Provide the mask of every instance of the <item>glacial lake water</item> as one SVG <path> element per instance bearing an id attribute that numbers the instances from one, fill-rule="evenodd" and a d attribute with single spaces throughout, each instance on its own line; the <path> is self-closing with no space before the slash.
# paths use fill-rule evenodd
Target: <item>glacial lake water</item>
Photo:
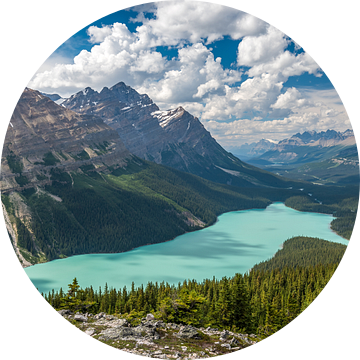
<path id="1" fill-rule="evenodd" d="M 194 279 L 201 281 L 206 278 L 232 276 L 236 273 L 245 273 L 254 265 L 273 256 L 285 240 L 294 236 L 311 236 L 348 245 L 348 240 L 344 239 L 331 231 L 330 226 L 333 217 L 325 214 L 300 212 L 287 207 L 282 203 L 273 203 L 265 209 L 255 209 L 231 212 L 220 215 L 217 222 L 208 228 L 178 236 L 174 240 L 159 244 L 144 246 L 128 252 L 113 254 L 98 254 L 80 255 L 36 265 L 26 268 L 25 271 L 35 286 L 41 293 L 60 289 L 67 290 L 74 277 L 78 279 L 79 283 L 82 288 L 92 285 L 94 289 L 103 288 L 106 282 L 109 287 L 121 288 L 126 285 L 128 289 L 133 281 L 136 287 L 147 282 L 167 282 L 175 284 L 186 279 Z"/>

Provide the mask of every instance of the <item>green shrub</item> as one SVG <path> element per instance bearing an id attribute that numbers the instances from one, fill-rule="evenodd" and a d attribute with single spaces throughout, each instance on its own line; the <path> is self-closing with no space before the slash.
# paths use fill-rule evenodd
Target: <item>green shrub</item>
<path id="1" fill-rule="evenodd" d="M 16 177 L 15 178 L 16 182 L 21 186 L 23 186 L 29 183 L 29 182 L 26 176 L 20 175 Z"/>
<path id="2" fill-rule="evenodd" d="M 12 154 L 10 155 L 8 155 L 6 159 L 7 159 L 8 165 L 12 172 L 14 173 L 21 174 L 21 173 L 23 169 L 23 165 L 20 160 L 16 155 Z"/>

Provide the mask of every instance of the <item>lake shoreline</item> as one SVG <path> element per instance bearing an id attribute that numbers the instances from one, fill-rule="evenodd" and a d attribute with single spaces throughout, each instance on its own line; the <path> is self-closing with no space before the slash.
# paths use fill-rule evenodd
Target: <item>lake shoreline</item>
<path id="1" fill-rule="evenodd" d="M 135 248 L 131 251 L 119 253 L 98 253 L 77 255 L 40 264 L 26 268 L 26 272 L 40 292 L 63 287 L 76 276 L 84 286 L 90 285 L 97 286 L 106 282 L 112 286 L 131 286 L 132 281 L 139 285 L 149 282 L 163 281 L 176 284 L 186 279 L 202 280 L 206 278 L 232 276 L 236 273 L 245 273 L 256 264 L 270 258 L 281 248 L 281 244 L 288 239 L 295 236 L 315 237 L 334 242 L 346 243 L 348 242 L 329 230 L 330 215 L 294 211 L 280 202 L 276 202 L 264 209 L 244 210 L 230 212 L 219 215 L 218 221 L 213 225 L 198 231 L 188 232 L 168 241 Z"/>
<path id="2" fill-rule="evenodd" d="M 306 213 L 306 212 L 318 214 L 331 216 L 336 219 L 333 215 L 324 213 L 317 212 L 303 211 L 293 208 L 289 206 L 285 205 L 285 202 L 279 201 L 273 201 L 268 205 L 264 208 L 253 208 L 238 210 L 227 211 L 218 215 L 217 215 L 216 219 L 212 224 L 206 225 L 202 228 L 191 231 L 186 231 L 182 234 L 170 239 L 156 243 L 152 243 L 146 244 L 123 251 L 119 252 L 89 253 L 78 254 L 69 256 L 65 256 L 61 258 L 56 259 L 44 262 L 23 266 L 24 269 L 38 265 L 60 260 L 66 259 L 78 256 L 87 255 L 107 255 L 127 253 L 144 247 L 152 245 L 156 245 L 165 243 L 170 242 L 181 236 L 186 234 L 191 233 L 205 229 L 215 225 L 219 221 L 219 217 L 225 214 L 236 212 L 254 210 L 265 210 L 270 206 L 276 204 L 282 204 L 288 208 L 297 211 L 301 213 Z M 331 228 L 331 224 L 329 224 L 329 230 L 338 236 L 339 236 L 348 241 L 350 240 L 343 237 Z"/>

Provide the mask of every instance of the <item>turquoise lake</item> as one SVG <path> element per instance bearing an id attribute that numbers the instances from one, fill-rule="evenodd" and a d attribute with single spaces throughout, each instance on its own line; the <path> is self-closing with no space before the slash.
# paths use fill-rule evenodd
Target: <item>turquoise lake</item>
<path id="1" fill-rule="evenodd" d="M 265 209 L 255 209 L 231 212 L 220 215 L 217 222 L 208 228 L 182 235 L 171 241 L 159 244 L 140 247 L 131 251 L 117 254 L 100 254 L 80 255 L 36 265 L 26 268 L 25 271 L 40 292 L 63 289 L 67 290 L 69 284 L 76 276 L 82 288 L 92 285 L 94 289 L 103 288 L 106 282 L 109 287 L 121 288 L 125 285 L 129 288 L 134 280 L 135 287 L 148 282 L 167 282 L 176 284 L 186 279 L 194 279 L 198 281 L 215 276 L 220 279 L 224 276 L 232 276 L 236 273 L 245 273 L 254 265 L 273 256 L 285 240 L 294 236 L 311 236 L 348 245 L 348 240 L 344 239 L 331 231 L 330 226 L 333 217 L 325 214 L 300 212 L 287 207 L 282 203 L 273 203 Z"/>

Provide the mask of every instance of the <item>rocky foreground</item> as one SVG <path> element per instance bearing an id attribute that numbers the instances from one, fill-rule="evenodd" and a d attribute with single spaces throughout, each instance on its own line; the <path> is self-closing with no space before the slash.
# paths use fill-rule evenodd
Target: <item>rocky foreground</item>
<path id="1" fill-rule="evenodd" d="M 192 359 L 205 358 L 224 354 L 239 350 L 256 343 L 261 340 L 256 335 L 252 335 L 231 332 L 226 330 L 220 331 L 215 328 L 196 328 L 190 325 L 182 325 L 156 320 L 152 314 L 148 314 L 146 318 L 136 321 L 133 325 L 127 320 L 118 316 L 101 313 L 95 315 L 89 314 L 74 314 L 68 310 L 60 310 L 59 313 L 69 321 L 90 336 L 118 349 L 131 353 L 148 357 L 164 359 L 172 358 L 181 359 Z"/>

